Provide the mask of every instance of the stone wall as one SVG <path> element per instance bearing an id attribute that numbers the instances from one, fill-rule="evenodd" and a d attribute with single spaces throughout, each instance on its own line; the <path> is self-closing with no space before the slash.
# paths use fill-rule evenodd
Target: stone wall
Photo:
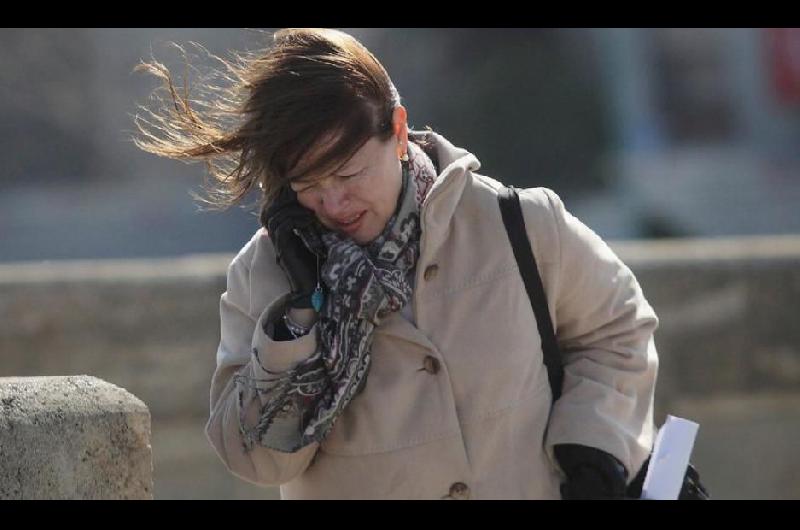
<path id="1" fill-rule="evenodd" d="M 800 312 L 796 303 L 800 294 L 800 237 L 610 243 L 636 274 L 661 321 L 655 337 L 661 360 L 657 395 L 656 422 L 661 423 L 667 413 L 699 421 L 700 427 L 693 459 L 715 498 L 800 498 L 800 462 L 793 456 L 793 441 L 800 432 L 800 417 L 793 412 L 800 399 Z M 233 255 L 193 255 L 177 259 L 33 263 L 0 265 L 0 376 L 91 374 L 126 388 L 144 400 L 152 413 L 155 498 L 277 498 L 276 488 L 258 488 L 232 477 L 217 459 L 202 433 L 208 410 L 208 388 L 219 338 L 219 297 L 225 289 L 225 270 Z"/>
<path id="2" fill-rule="evenodd" d="M 794 456 L 795 442 L 800 436 L 800 357 L 800 236 L 780 236 L 611 244 L 635 272 L 661 321 L 655 338 L 660 356 L 660 368 L 656 394 L 656 420 L 660 425 L 667 413 L 692 419 L 701 424 L 692 457 L 715 498 L 732 499 L 800 499 L 800 461 Z"/>

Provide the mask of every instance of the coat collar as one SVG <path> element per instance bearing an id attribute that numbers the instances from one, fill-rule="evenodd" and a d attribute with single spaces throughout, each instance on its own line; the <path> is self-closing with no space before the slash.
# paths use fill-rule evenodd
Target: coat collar
<path id="1" fill-rule="evenodd" d="M 445 240 L 450 223 L 465 188 L 471 180 L 471 172 L 480 168 L 480 162 L 475 155 L 464 149 L 455 146 L 444 137 L 434 132 L 429 131 L 429 140 L 433 146 L 438 167 L 440 171 L 421 207 L 421 220 L 423 235 L 423 247 L 426 253 L 434 252 Z"/>

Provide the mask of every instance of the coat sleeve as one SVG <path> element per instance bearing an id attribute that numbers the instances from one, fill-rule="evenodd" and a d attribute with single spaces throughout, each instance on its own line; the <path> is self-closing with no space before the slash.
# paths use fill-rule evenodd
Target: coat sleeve
<path id="1" fill-rule="evenodd" d="M 653 443 L 653 403 L 658 361 L 654 340 L 658 319 L 631 271 L 598 235 L 567 211 L 558 195 L 551 190 L 540 188 L 547 197 L 552 218 L 548 225 L 554 226 L 551 249 L 555 257 L 547 279 L 543 278 L 554 325 L 565 368 L 562 396 L 553 406 L 544 448 L 554 463 L 552 448 L 556 444 L 573 443 L 598 448 L 614 456 L 623 463 L 631 480 L 647 458 Z M 534 239 L 536 230 L 528 226 L 529 235 Z"/>
<path id="2" fill-rule="evenodd" d="M 205 429 L 206 435 L 218 456 L 234 475 L 261 486 L 278 485 L 288 482 L 305 471 L 318 449 L 319 443 L 311 444 L 294 453 L 286 453 L 269 449 L 256 444 L 250 449 L 246 449 L 240 427 L 240 413 L 244 412 L 247 425 L 255 425 L 264 399 L 246 386 L 240 393 L 241 380 L 264 378 L 267 370 L 274 372 L 288 369 L 313 354 L 316 348 L 316 327 L 307 335 L 295 341 L 275 342 L 268 337 L 261 326 L 280 301 L 273 302 L 255 318 L 252 311 L 250 282 L 251 276 L 247 258 L 251 254 L 243 249 L 227 268 L 227 291 L 222 294 L 220 302 L 221 338 L 217 353 L 217 366 L 212 378 L 210 397 L 210 415 Z"/>

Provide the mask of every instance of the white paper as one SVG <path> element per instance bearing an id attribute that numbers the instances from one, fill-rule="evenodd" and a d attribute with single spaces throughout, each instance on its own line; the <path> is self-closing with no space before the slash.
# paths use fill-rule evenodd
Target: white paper
<path id="1" fill-rule="evenodd" d="M 642 499 L 657 500 L 677 500 L 690 458 L 695 438 L 699 427 L 697 423 L 682 418 L 667 416 L 665 423 L 658 432 L 647 473 L 642 488 Z"/>

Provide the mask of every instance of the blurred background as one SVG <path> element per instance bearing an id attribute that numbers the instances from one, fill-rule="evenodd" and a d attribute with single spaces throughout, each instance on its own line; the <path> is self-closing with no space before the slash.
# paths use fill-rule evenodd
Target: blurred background
<path id="1" fill-rule="evenodd" d="M 656 338 L 662 358 L 658 420 L 675 411 L 702 423 L 694 459 L 717 498 L 800 497 L 799 469 L 782 464 L 780 447 L 790 448 L 800 429 L 795 413 L 800 379 L 797 296 L 800 292 L 796 235 L 800 230 L 800 29 L 395 29 L 341 28 L 359 38 L 383 63 L 401 93 L 413 127 L 429 126 L 482 160 L 481 172 L 512 185 L 551 187 L 563 198 L 569 210 L 608 241 L 634 269 L 663 322 Z M 155 498 L 276 498 L 275 488 L 255 488 L 230 476 L 208 446 L 202 432 L 218 339 L 218 296 L 225 290 L 224 267 L 258 228 L 257 218 L 248 207 L 201 213 L 188 191 L 199 191 L 205 167 L 162 160 L 137 150 L 131 141 L 132 119 L 158 82 L 132 69 L 152 54 L 181 75 L 183 59 L 165 43 L 198 41 L 214 54 L 264 47 L 266 35 L 241 29 L 3 29 L 0 33 L 0 358 L 0 376 L 92 374 L 129 389 L 147 403 L 153 416 Z"/>

